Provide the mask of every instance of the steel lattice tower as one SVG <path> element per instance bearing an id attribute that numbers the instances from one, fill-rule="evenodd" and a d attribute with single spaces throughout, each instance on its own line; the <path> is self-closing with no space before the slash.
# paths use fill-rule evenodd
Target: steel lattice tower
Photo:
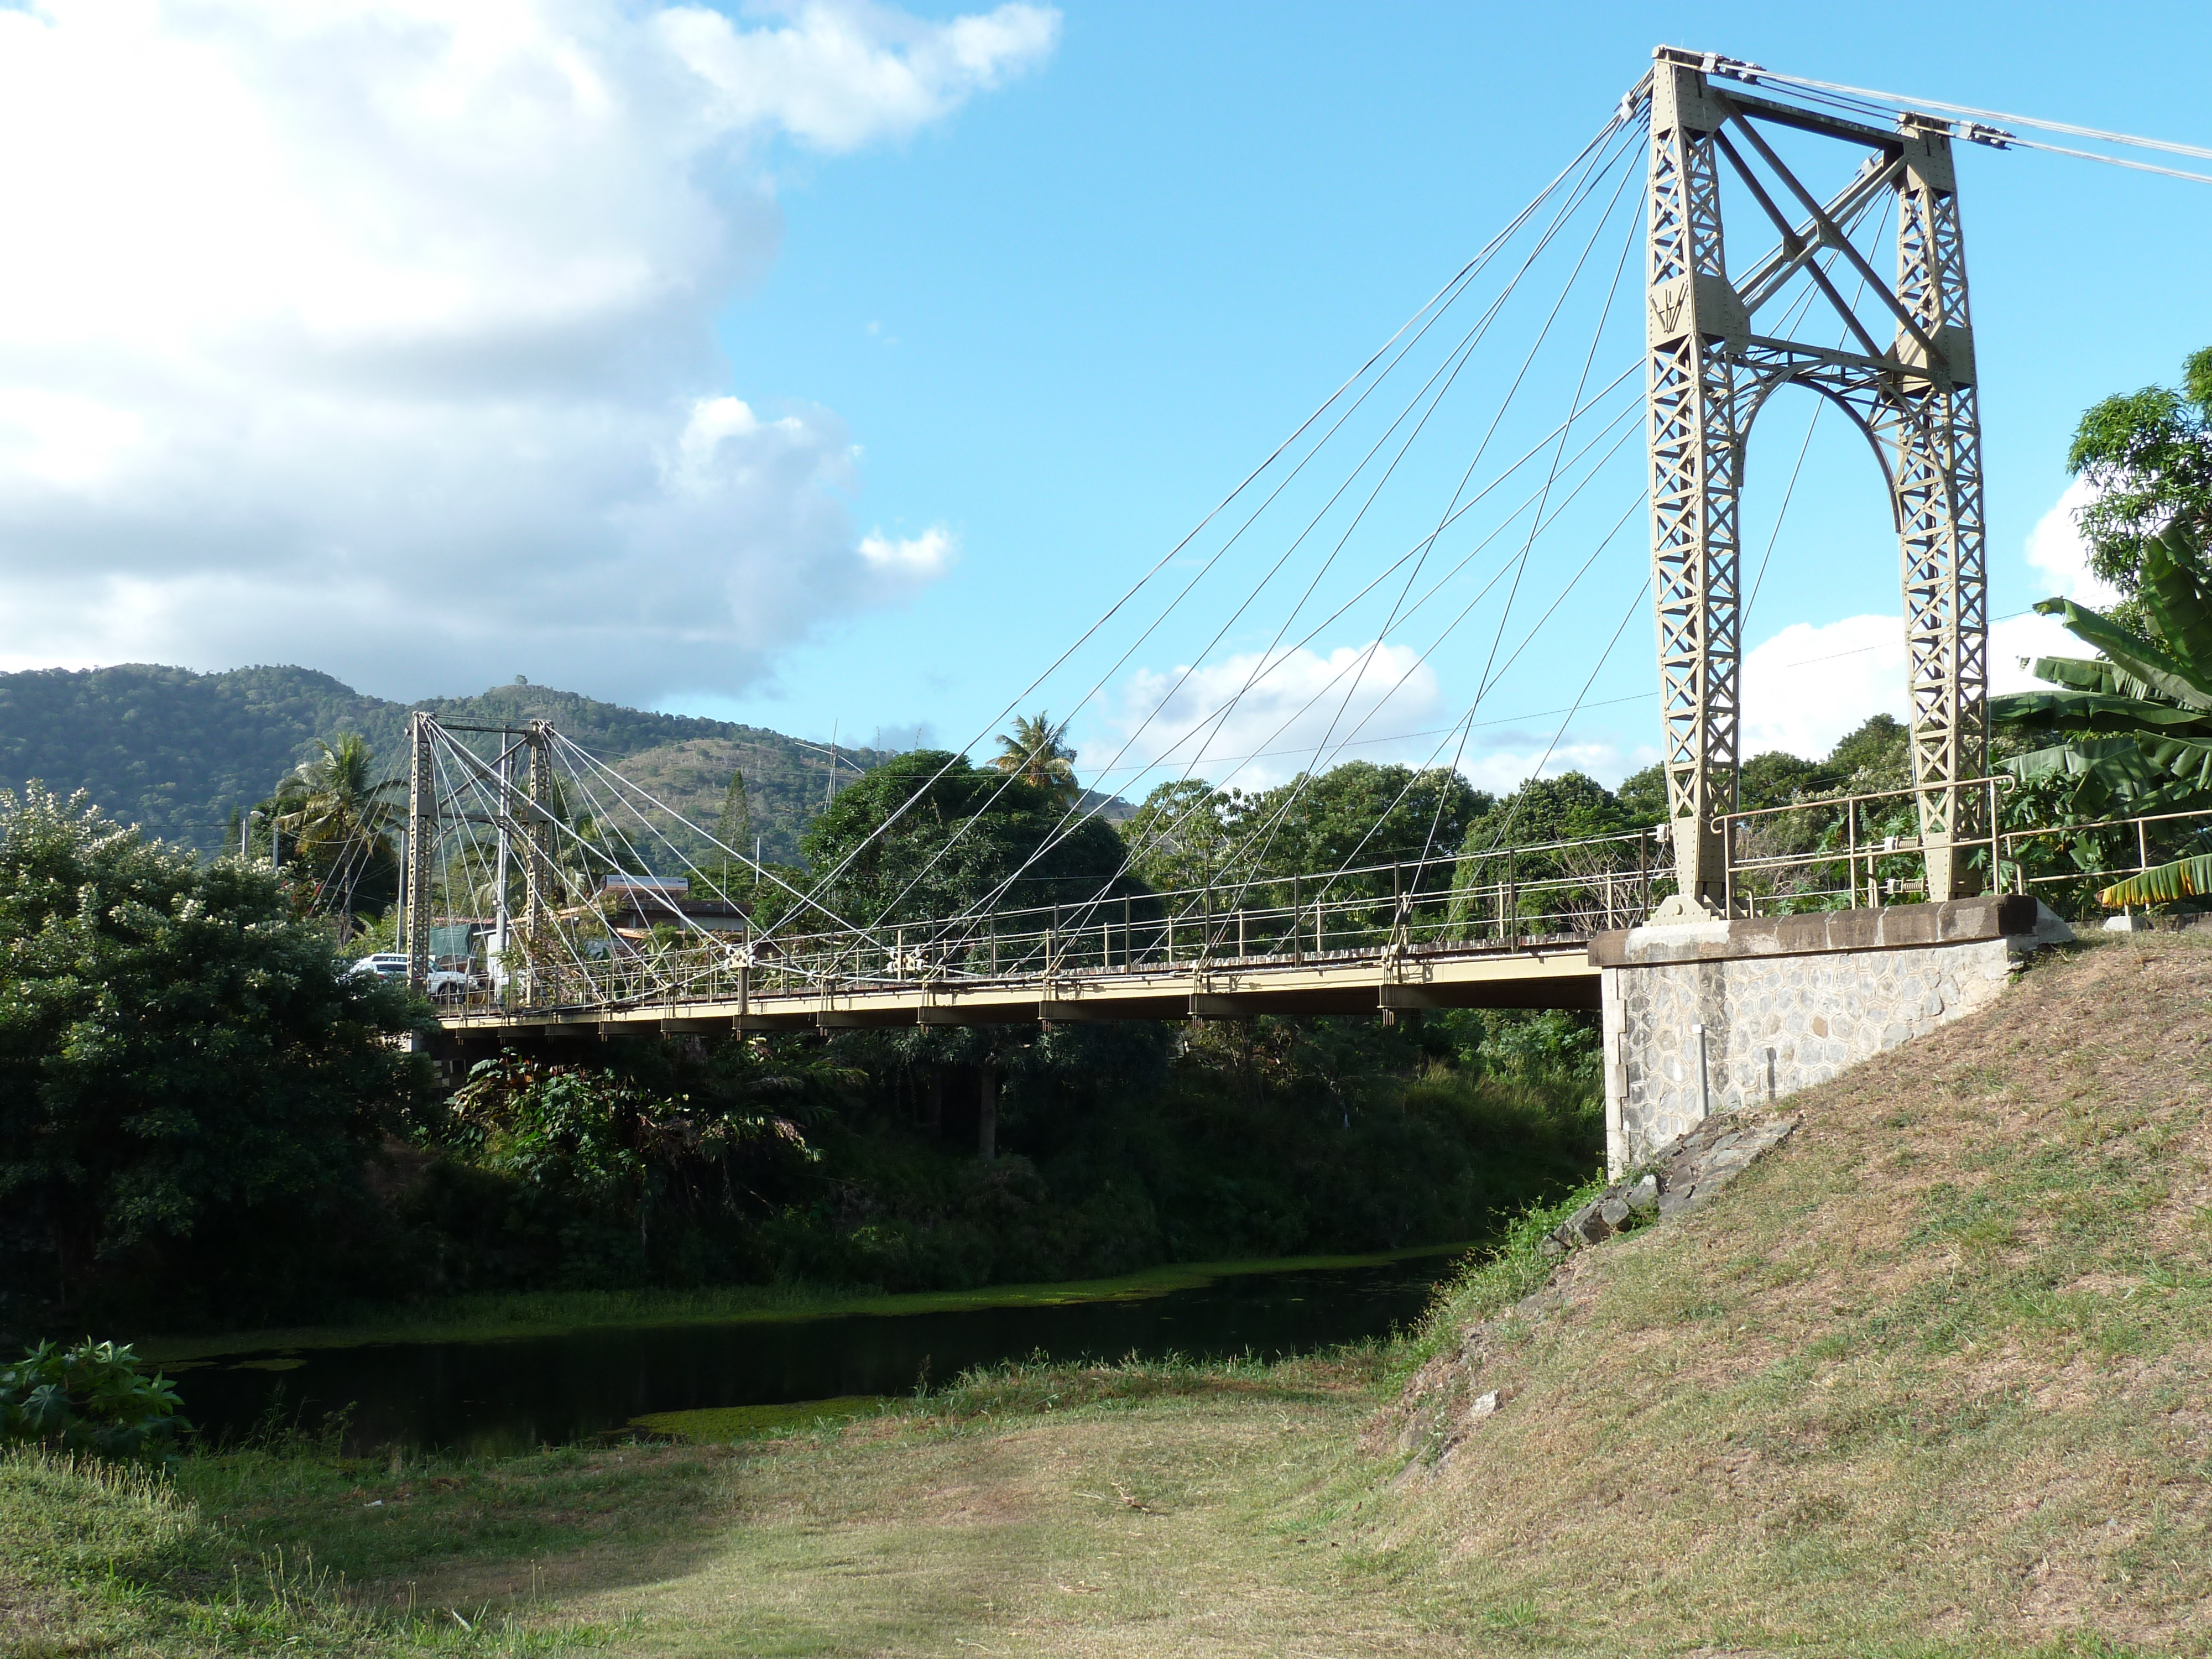
<path id="1" fill-rule="evenodd" d="M 1728 849 L 1715 819 L 1735 805 L 1741 707 L 1739 501 L 1747 436 L 1759 409 L 1778 386 L 1800 384 L 1832 400 L 1870 441 L 1889 486 L 1900 548 L 1909 666 L 1912 757 L 1930 900 L 1968 896 L 1976 882 L 1954 844 L 1983 833 L 1981 792 L 1959 787 L 1986 769 L 1986 605 L 1979 434 L 1966 283 L 1948 125 L 1906 114 L 1893 131 L 1713 85 L 1709 76 L 1724 60 L 1661 47 L 1650 81 L 1647 272 L 1647 410 L 1653 564 L 1668 803 L 1680 894 L 1655 920 L 1717 915 L 1723 908 Z M 1763 122 L 1844 141 L 1868 152 L 1843 191 L 1823 203 L 1806 189 L 1758 130 Z M 1757 313 L 1802 272 L 1844 323 L 1850 345 L 1840 348 L 1754 333 Z M 1724 161 L 1778 234 L 1778 244 L 1732 281 L 1724 254 L 1720 185 Z M 1881 278 L 1852 244 L 1846 230 L 1885 191 L 1893 196 L 1897 220 L 1895 280 Z M 1787 213 L 1729 135 L 1733 129 L 1796 204 Z M 1818 261 L 1831 252 L 1863 288 L 1849 302 Z M 1860 314 L 1871 307 L 1888 340 L 1879 340 Z"/>

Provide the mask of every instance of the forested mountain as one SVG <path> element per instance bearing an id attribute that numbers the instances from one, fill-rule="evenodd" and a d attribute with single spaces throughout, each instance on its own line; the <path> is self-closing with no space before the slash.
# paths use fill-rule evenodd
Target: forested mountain
<path id="1" fill-rule="evenodd" d="M 143 825 L 150 834 L 206 853 L 222 846 L 239 810 L 264 799 L 321 737 L 358 732 L 393 771 L 402 763 L 407 714 L 418 707 L 452 720 L 513 724 L 540 717 L 695 821 L 711 828 L 720 823 L 732 770 L 743 772 L 750 830 L 770 860 L 795 860 L 799 837 L 828 795 L 830 757 L 772 730 L 714 720 L 643 712 L 552 688 L 523 684 L 495 686 L 479 695 L 403 704 L 359 694 L 329 675 L 295 666 L 258 666 L 208 675 L 157 665 L 125 665 L 88 671 L 46 670 L 0 674 L 0 787 L 16 789 L 33 778 L 64 794 L 81 787 L 114 817 Z M 840 786 L 889 755 L 868 749 L 841 750 Z"/>

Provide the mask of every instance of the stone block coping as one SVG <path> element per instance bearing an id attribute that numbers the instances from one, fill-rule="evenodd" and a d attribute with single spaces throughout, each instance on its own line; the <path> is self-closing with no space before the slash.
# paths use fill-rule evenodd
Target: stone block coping
<path id="1" fill-rule="evenodd" d="M 1915 948 L 2002 939 L 2032 945 L 2071 940 L 2072 930 L 2033 896 L 2003 896 L 1796 915 L 1653 926 L 1598 933 L 1589 940 L 1589 960 L 1599 968 L 1625 968 L 1691 962 Z"/>

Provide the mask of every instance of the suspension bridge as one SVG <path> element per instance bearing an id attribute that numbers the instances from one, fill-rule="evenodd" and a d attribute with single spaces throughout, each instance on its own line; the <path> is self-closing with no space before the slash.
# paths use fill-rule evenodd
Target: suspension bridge
<path id="1" fill-rule="evenodd" d="M 1955 153 L 1963 146 L 2081 152 L 2013 130 L 2083 131 L 1777 74 L 1733 59 L 1664 47 L 1580 151 L 1249 473 L 1006 704 L 1046 695 L 1088 708 L 1131 684 L 1107 776 L 1229 784 L 1297 730 L 1299 770 L 1227 849 L 1189 845 L 1188 820 L 1145 813 L 1123 829 L 1117 869 L 1085 884 L 1045 872 L 1095 824 L 1109 791 L 1059 800 L 1056 822 L 942 914 L 927 902 L 988 830 L 999 793 L 1026 788 L 1015 766 L 960 823 L 942 826 L 940 785 L 965 759 L 914 779 L 852 845 L 804 877 L 764 866 L 542 721 L 489 728 L 413 717 L 401 910 L 411 981 L 459 983 L 439 1017 L 456 1042 L 538 1036 L 1358 1013 L 1473 1006 L 1608 1007 L 1599 939 L 1632 927 L 1698 937 L 1785 912 L 1957 905 L 2033 885 L 2022 832 L 1999 829 L 2001 780 L 1988 775 L 1988 625 L 1978 386 Z M 1888 798 L 1837 796 L 1777 816 L 1738 811 L 1743 628 L 1781 532 L 1779 515 L 1747 584 L 1741 495 L 1753 422 L 1791 387 L 1863 435 L 1882 477 L 1900 561 L 1911 787 Z M 1548 764 L 1640 611 L 1655 618 L 1665 822 L 1632 833 L 1547 841 L 1497 828 L 1485 844 L 1446 844 L 1440 804 L 1424 827 L 1401 810 L 1417 781 L 1457 775 L 1508 672 L 1524 661 L 1571 702 L 1533 772 Z M 1317 777 L 1380 734 L 1407 682 L 1448 648 L 1481 665 L 1474 699 L 1364 835 L 1302 862 L 1289 830 Z M 1965 922 L 1899 931 L 1924 945 L 2016 936 L 2028 911 L 1983 905 Z M 1170 845 L 1205 866 L 1194 883 L 1143 878 Z M 1129 675 L 1169 637 L 1188 641 L 1189 668 Z M 883 849 L 928 819 L 927 853 L 881 869 Z M 1249 755 L 1227 754 L 1259 711 L 1276 722 Z M 1636 1091 L 1625 1050 L 1609 1091 L 1630 1111 Z M 1317 659 L 1311 645 L 1349 635 L 1370 642 Z"/>

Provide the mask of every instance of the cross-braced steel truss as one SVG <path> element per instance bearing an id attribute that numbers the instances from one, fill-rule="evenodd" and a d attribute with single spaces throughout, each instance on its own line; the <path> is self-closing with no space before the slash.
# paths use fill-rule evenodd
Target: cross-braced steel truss
<path id="1" fill-rule="evenodd" d="M 1652 540 L 1666 771 L 1680 891 L 1674 916 L 1719 914 L 1724 903 L 1727 853 L 1717 820 L 1735 806 L 1741 713 L 1740 500 L 1745 441 L 1760 406 L 1782 385 L 1801 385 L 1836 402 L 1870 441 L 1890 487 L 1903 568 L 1914 775 L 1930 900 L 1967 896 L 1976 882 L 1954 844 L 1981 835 L 1982 793 L 1959 787 L 1986 765 L 1986 612 L 1979 435 L 1966 285 L 1948 126 L 1908 115 L 1891 131 L 1713 85 L 1717 59 L 1660 48 L 1651 80 L 1648 205 L 1647 408 Z M 1869 153 L 1842 191 L 1824 202 L 1808 191 L 1759 130 L 1765 123 L 1851 143 Z M 1754 332 L 1757 313 L 1802 275 L 1845 328 L 1838 347 Z M 1723 162 L 1779 234 L 1776 247 L 1731 281 L 1723 245 L 1721 188 Z M 1881 277 L 1852 242 L 1850 228 L 1886 195 L 1897 216 L 1895 277 Z M 1863 319 L 1871 307 L 1887 342 Z M 1837 275 L 1859 290 L 1846 300 Z"/>

